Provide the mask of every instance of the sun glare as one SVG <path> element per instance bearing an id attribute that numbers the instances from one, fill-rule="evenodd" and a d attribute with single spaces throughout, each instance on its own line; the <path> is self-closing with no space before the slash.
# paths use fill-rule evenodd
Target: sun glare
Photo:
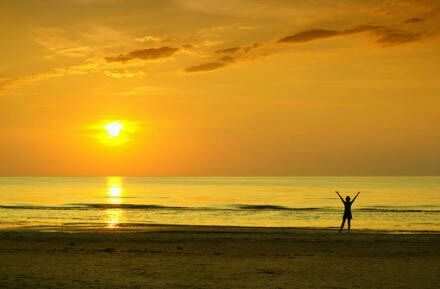
<path id="1" fill-rule="evenodd" d="M 135 133 L 137 129 L 136 123 L 123 119 L 118 120 L 105 120 L 101 121 L 95 125 L 90 128 L 96 132 L 95 137 L 102 143 L 109 146 L 119 146 L 127 143 L 132 141 Z"/>
<path id="2" fill-rule="evenodd" d="M 115 122 L 111 122 L 105 125 L 104 128 L 107 132 L 109 137 L 116 137 L 120 136 L 121 132 L 124 128 L 123 124 L 122 123 L 118 121 L 113 121 Z"/>

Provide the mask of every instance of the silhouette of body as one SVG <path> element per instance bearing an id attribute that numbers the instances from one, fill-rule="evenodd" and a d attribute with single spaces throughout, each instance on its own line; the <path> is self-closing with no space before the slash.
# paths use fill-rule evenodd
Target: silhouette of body
<path id="1" fill-rule="evenodd" d="M 339 193 L 340 192 L 336 192 L 340 199 L 344 205 L 344 211 L 342 223 L 339 231 L 340 233 L 343 229 L 345 224 L 346 219 L 347 220 L 348 226 L 348 231 L 350 231 L 351 227 L 351 220 L 352 218 L 351 207 L 354 202 L 360 193 L 360 192 L 357 193 L 355 197 L 351 201 L 349 196 L 346 196 L 345 201 L 342 197 Z"/>

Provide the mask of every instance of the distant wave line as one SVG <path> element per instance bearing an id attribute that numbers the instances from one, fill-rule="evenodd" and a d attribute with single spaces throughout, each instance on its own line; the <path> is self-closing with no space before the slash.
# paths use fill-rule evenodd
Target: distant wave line
<path id="1" fill-rule="evenodd" d="M 301 211 L 321 211 L 334 212 L 341 211 L 341 208 L 337 207 L 291 207 L 267 204 L 258 205 L 252 204 L 237 204 L 221 207 L 196 207 L 174 206 L 169 206 L 149 204 L 118 204 L 96 203 L 76 203 L 74 204 L 68 204 L 60 206 L 23 205 L 0 205 L 0 209 L 12 209 L 35 210 L 87 210 L 94 209 L 98 210 L 115 209 L 140 210 L 183 210 L 206 211 L 284 211 L 288 212 Z M 386 208 L 380 207 L 376 208 L 372 207 L 362 208 L 355 208 L 352 210 L 361 212 L 406 213 L 440 213 L 439 209 L 399 208 L 388 207 Z"/>
<path id="2" fill-rule="evenodd" d="M 272 210 L 279 211 L 277 210 L 290 211 L 302 211 L 323 210 L 330 209 L 332 208 L 324 207 L 320 208 L 314 207 L 303 207 L 305 208 L 299 207 L 296 208 L 283 206 L 275 205 L 254 205 L 240 204 L 238 205 L 233 205 L 235 208 L 243 210 Z"/>
<path id="3" fill-rule="evenodd" d="M 118 204 L 96 203 L 76 203 L 74 204 L 68 204 L 60 206 L 51 206 L 29 205 L 0 205 L 0 209 L 22 209 L 45 210 L 76 210 L 99 209 L 146 209 L 157 210 L 161 209 L 180 210 L 222 210 L 229 211 L 252 210 L 293 211 L 304 211 L 319 210 L 332 209 L 330 208 L 302 208 L 300 207 L 296 208 L 273 205 L 245 205 L 247 204 L 232 205 L 221 207 L 196 207 L 174 206 L 169 206 L 149 204 Z"/>
<path id="4" fill-rule="evenodd" d="M 436 210 L 434 209 L 430 210 L 420 209 L 404 209 L 378 208 L 361 208 L 356 210 L 359 210 L 357 211 L 372 212 L 396 212 L 400 213 L 417 212 L 440 213 L 440 210 Z"/>

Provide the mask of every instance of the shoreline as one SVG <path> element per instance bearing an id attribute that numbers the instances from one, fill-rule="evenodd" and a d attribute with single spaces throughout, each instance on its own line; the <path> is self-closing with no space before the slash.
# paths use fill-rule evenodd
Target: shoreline
<path id="1" fill-rule="evenodd" d="M 318 229 L 197 226 L 176 226 L 152 225 L 142 231 L 127 231 L 123 230 L 77 231 L 0 230 L 0 288 L 16 289 L 65 288 L 69 289 L 96 288 L 167 289 L 198 288 L 247 288 L 251 289 L 290 288 L 440 288 L 440 234 L 393 234 L 360 231 L 338 234 L 336 230 L 322 230 Z"/>
<path id="2" fill-rule="evenodd" d="M 43 232 L 90 233 L 136 233 L 149 232 L 172 231 L 188 231 L 186 232 L 196 231 L 201 232 L 206 231 L 226 232 L 265 232 L 272 233 L 276 232 L 289 233 L 327 233 L 343 234 L 347 233 L 352 234 L 371 234 L 378 235 L 382 234 L 397 235 L 401 234 L 405 235 L 410 234 L 425 235 L 440 235 L 440 231 L 432 230 L 406 230 L 376 229 L 353 229 L 349 232 L 345 229 L 339 233 L 339 227 L 305 227 L 261 226 L 246 226 L 224 225 L 203 225 L 181 224 L 156 224 L 134 223 L 124 223 L 109 227 L 107 223 L 99 223 L 77 223 L 73 224 L 68 224 L 57 226 L 12 226 L 0 228 L 0 233 L 5 232 L 18 232 L 22 231 L 37 232 Z"/>

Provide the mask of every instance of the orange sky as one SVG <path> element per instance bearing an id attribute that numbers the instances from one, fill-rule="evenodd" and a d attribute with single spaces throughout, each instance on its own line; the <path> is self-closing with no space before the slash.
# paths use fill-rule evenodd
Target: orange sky
<path id="1" fill-rule="evenodd" d="M 30 1 L 0 1 L 0 175 L 134 175 L 157 176 L 328 175 L 440 175 L 440 36 L 440 5 L 439 1 L 371 0 L 364 1 L 212 0 L 136 1 L 118 0 L 28 0 Z M 103 123 L 113 120 L 125 121 L 131 129 L 128 139 L 117 146 L 99 140 Z"/>

